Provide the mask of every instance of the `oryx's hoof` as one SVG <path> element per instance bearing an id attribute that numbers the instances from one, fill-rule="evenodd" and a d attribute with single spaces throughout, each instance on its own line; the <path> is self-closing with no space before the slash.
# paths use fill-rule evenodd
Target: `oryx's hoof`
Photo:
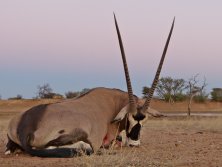
<path id="1" fill-rule="evenodd" d="M 94 153 L 93 149 L 89 148 L 88 147 L 85 151 L 85 154 L 89 156 L 90 155 Z"/>

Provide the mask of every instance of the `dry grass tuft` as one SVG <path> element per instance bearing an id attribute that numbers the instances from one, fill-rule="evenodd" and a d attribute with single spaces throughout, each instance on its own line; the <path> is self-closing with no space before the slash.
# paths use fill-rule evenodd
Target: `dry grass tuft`
<path id="1" fill-rule="evenodd" d="M 73 159 L 72 158 L 73 163 L 77 166 L 90 167 L 101 167 L 106 166 L 125 167 L 148 166 L 156 166 L 153 164 L 156 164 L 157 162 L 155 163 L 149 161 L 149 157 L 147 157 L 146 153 L 147 149 L 145 147 L 142 147 L 138 148 L 122 148 L 124 149 L 109 151 L 111 150 L 103 150 L 103 154 L 101 155 L 96 155 L 96 154 L 89 156 L 84 156 Z M 159 161 L 158 164 L 160 164 L 160 162 Z"/>

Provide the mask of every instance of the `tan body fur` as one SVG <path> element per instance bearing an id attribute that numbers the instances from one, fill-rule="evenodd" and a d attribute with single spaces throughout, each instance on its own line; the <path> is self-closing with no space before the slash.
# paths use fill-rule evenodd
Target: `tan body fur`
<path id="1" fill-rule="evenodd" d="M 58 131 L 64 130 L 64 134 L 69 134 L 76 130 L 80 129 L 84 131 L 88 136 L 88 140 L 92 146 L 94 150 L 98 150 L 102 146 L 104 137 L 108 134 L 110 141 L 114 139 L 117 130 L 118 124 L 111 124 L 112 119 L 116 116 L 121 109 L 128 104 L 128 93 L 115 89 L 100 88 L 96 88 L 87 94 L 77 99 L 65 100 L 64 101 L 46 106 L 46 108 L 42 117 L 38 122 L 37 129 L 34 131 L 29 130 L 32 125 L 35 119 L 35 114 L 29 115 L 30 118 L 25 122 L 19 122 L 24 114 L 19 115 L 12 119 L 9 125 L 8 135 L 10 139 L 21 146 L 21 139 L 27 140 L 27 134 L 33 133 L 34 139 L 29 143 L 33 147 L 40 148 L 44 148 L 48 142 L 57 138 L 61 135 Z M 23 126 L 22 134 L 17 134 L 17 130 L 19 126 Z M 39 110 L 34 113 L 38 114 Z"/>

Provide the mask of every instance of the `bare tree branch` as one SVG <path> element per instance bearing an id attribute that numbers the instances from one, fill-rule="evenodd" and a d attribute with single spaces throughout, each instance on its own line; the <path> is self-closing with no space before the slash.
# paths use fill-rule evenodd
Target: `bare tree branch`
<path id="1" fill-rule="evenodd" d="M 204 78 L 202 82 L 202 85 L 197 84 L 199 83 L 198 78 L 199 74 L 197 74 L 195 75 L 189 79 L 188 83 L 189 93 L 188 111 L 188 116 L 190 116 L 191 112 L 191 107 L 192 101 L 195 96 L 199 94 L 202 96 L 204 96 L 204 89 L 205 89 L 207 85 L 206 81 L 206 77 L 204 75 Z"/>

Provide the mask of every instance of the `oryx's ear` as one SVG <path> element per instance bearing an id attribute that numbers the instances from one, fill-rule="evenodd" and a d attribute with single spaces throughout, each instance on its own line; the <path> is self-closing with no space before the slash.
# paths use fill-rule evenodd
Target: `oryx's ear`
<path id="1" fill-rule="evenodd" d="M 129 104 L 128 104 L 123 108 L 122 108 L 118 114 L 116 116 L 111 122 L 112 123 L 118 122 L 124 119 L 126 115 L 128 112 L 129 108 Z"/>

